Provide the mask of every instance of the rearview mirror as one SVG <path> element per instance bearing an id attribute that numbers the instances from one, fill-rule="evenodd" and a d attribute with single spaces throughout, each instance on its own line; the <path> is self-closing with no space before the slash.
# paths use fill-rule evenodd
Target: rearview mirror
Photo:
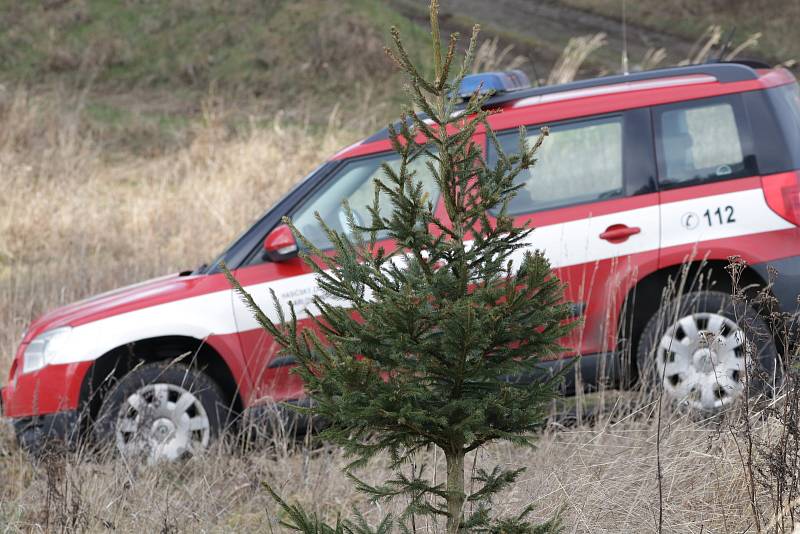
<path id="1" fill-rule="evenodd" d="M 281 224 L 272 230 L 267 236 L 264 242 L 264 254 L 267 259 L 274 262 L 281 262 L 296 257 L 298 253 L 298 246 L 290 228 L 285 224 Z"/>

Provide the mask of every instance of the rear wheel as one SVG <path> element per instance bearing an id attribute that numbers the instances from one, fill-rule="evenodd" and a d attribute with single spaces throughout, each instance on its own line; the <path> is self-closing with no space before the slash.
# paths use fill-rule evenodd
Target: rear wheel
<path id="1" fill-rule="evenodd" d="M 173 461 L 200 453 L 219 435 L 224 408 L 223 397 L 217 385 L 202 372 L 180 364 L 152 363 L 136 368 L 123 377 L 109 393 L 104 400 L 94 428 L 95 435 L 101 443 L 114 444 L 117 450 L 123 457 L 153 463 L 161 461 Z"/>
<path id="2" fill-rule="evenodd" d="M 717 411 L 739 400 L 744 396 L 745 384 L 749 384 L 751 392 L 767 392 L 776 381 L 777 350 L 765 322 L 747 305 L 734 302 L 730 295 L 715 291 L 698 291 L 688 293 L 678 298 L 665 302 L 648 322 L 642 334 L 637 351 L 637 363 L 646 385 L 658 387 L 661 383 L 665 397 L 690 409 L 702 411 Z"/>

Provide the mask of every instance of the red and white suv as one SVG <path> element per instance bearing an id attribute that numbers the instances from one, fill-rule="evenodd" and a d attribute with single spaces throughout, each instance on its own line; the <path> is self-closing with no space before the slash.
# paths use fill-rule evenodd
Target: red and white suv
<path id="1" fill-rule="evenodd" d="M 582 378 L 588 387 L 654 361 L 669 395 L 702 408 L 715 408 L 739 395 L 747 352 L 723 268 L 731 255 L 747 261 L 741 283 L 767 286 L 769 264 L 781 274 L 769 288 L 783 311 L 794 311 L 800 280 L 800 96 L 795 78 L 784 69 L 749 63 L 718 63 L 664 69 L 535 88 L 503 86 L 512 77 L 494 74 L 482 79 L 500 80 L 497 93 L 488 103 L 499 111 L 488 119 L 507 152 L 516 150 L 519 125 L 528 126 L 532 137 L 543 124 L 551 128 L 534 169 L 520 177 L 525 183 L 509 208 L 519 222 L 530 221 L 536 227 L 529 244 L 546 252 L 585 323 L 566 342 L 581 359 Z M 73 440 L 89 432 L 115 443 L 124 452 L 150 447 L 157 455 L 173 458 L 205 446 L 224 425 L 228 415 L 257 410 L 268 401 L 303 401 L 303 383 L 292 373 L 293 358 L 278 355 L 279 347 L 257 324 L 218 269 L 223 259 L 265 310 L 272 310 L 270 289 L 284 306 L 291 301 L 301 310 L 317 290 L 313 273 L 297 256 L 298 245 L 280 218 L 288 214 L 302 231 L 323 250 L 327 243 L 312 214 L 318 211 L 335 230 L 346 228 L 341 202 L 345 198 L 364 219 L 381 162 L 397 162 L 385 130 L 339 152 L 304 179 L 209 266 L 120 289 L 49 312 L 32 323 L 18 348 L 2 398 L 3 415 L 12 419 L 21 443 L 34 450 L 51 438 Z M 714 278 L 718 290 L 688 290 L 686 301 L 693 304 L 665 322 L 657 320 L 663 287 L 685 264 Z M 776 357 L 775 344 L 765 340 L 756 359 L 769 371 Z M 417 176 L 435 197 L 435 187 L 420 160 Z M 618 356 L 627 349 L 638 357 L 627 363 Z M 474 142 L 486 145 L 485 135 L 479 132 Z M 492 146 L 486 147 L 489 162 L 494 157 Z"/>

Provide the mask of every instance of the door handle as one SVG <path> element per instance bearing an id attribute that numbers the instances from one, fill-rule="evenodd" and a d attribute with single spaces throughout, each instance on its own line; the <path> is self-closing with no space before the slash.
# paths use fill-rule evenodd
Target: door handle
<path id="1" fill-rule="evenodd" d="M 629 227 L 623 224 L 615 224 L 608 227 L 604 232 L 599 235 L 599 237 L 612 243 L 621 243 L 627 240 L 630 236 L 641 233 L 641 229 L 638 227 Z"/>

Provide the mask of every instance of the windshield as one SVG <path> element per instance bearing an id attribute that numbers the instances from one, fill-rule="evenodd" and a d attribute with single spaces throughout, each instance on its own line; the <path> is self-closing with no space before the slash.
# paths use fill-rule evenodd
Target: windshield
<path id="1" fill-rule="evenodd" d="M 260 245 L 269 230 L 275 226 L 288 209 L 287 204 L 291 205 L 293 201 L 303 194 L 306 189 L 306 185 L 312 183 L 338 165 L 337 161 L 329 161 L 320 165 L 300 181 L 278 201 L 271 207 L 253 224 L 238 236 L 227 249 L 209 264 L 204 264 L 194 270 L 191 274 L 208 274 L 219 272 L 219 264 L 224 261 L 229 269 L 235 269 L 246 259 L 255 246 Z"/>
<path id="2" fill-rule="evenodd" d="M 329 228 L 338 232 L 351 233 L 343 205 L 346 200 L 352 211 L 356 224 L 361 226 L 370 224 L 371 217 L 368 207 L 372 205 L 375 195 L 375 181 L 379 179 L 384 180 L 384 164 L 399 173 L 400 157 L 395 151 L 365 157 L 352 159 L 345 162 L 332 177 L 326 179 L 326 183 L 301 203 L 293 212 L 292 219 L 298 229 L 313 245 L 322 250 L 329 249 L 332 245 L 316 218 L 318 212 Z M 436 188 L 434 179 L 428 167 L 430 160 L 426 155 L 420 155 L 408 164 L 408 172 L 413 174 L 415 182 L 421 183 L 423 192 L 436 204 Z M 380 192 L 379 197 L 379 214 L 385 218 L 390 217 L 393 207 L 386 192 Z M 386 237 L 381 234 L 378 239 Z"/>

